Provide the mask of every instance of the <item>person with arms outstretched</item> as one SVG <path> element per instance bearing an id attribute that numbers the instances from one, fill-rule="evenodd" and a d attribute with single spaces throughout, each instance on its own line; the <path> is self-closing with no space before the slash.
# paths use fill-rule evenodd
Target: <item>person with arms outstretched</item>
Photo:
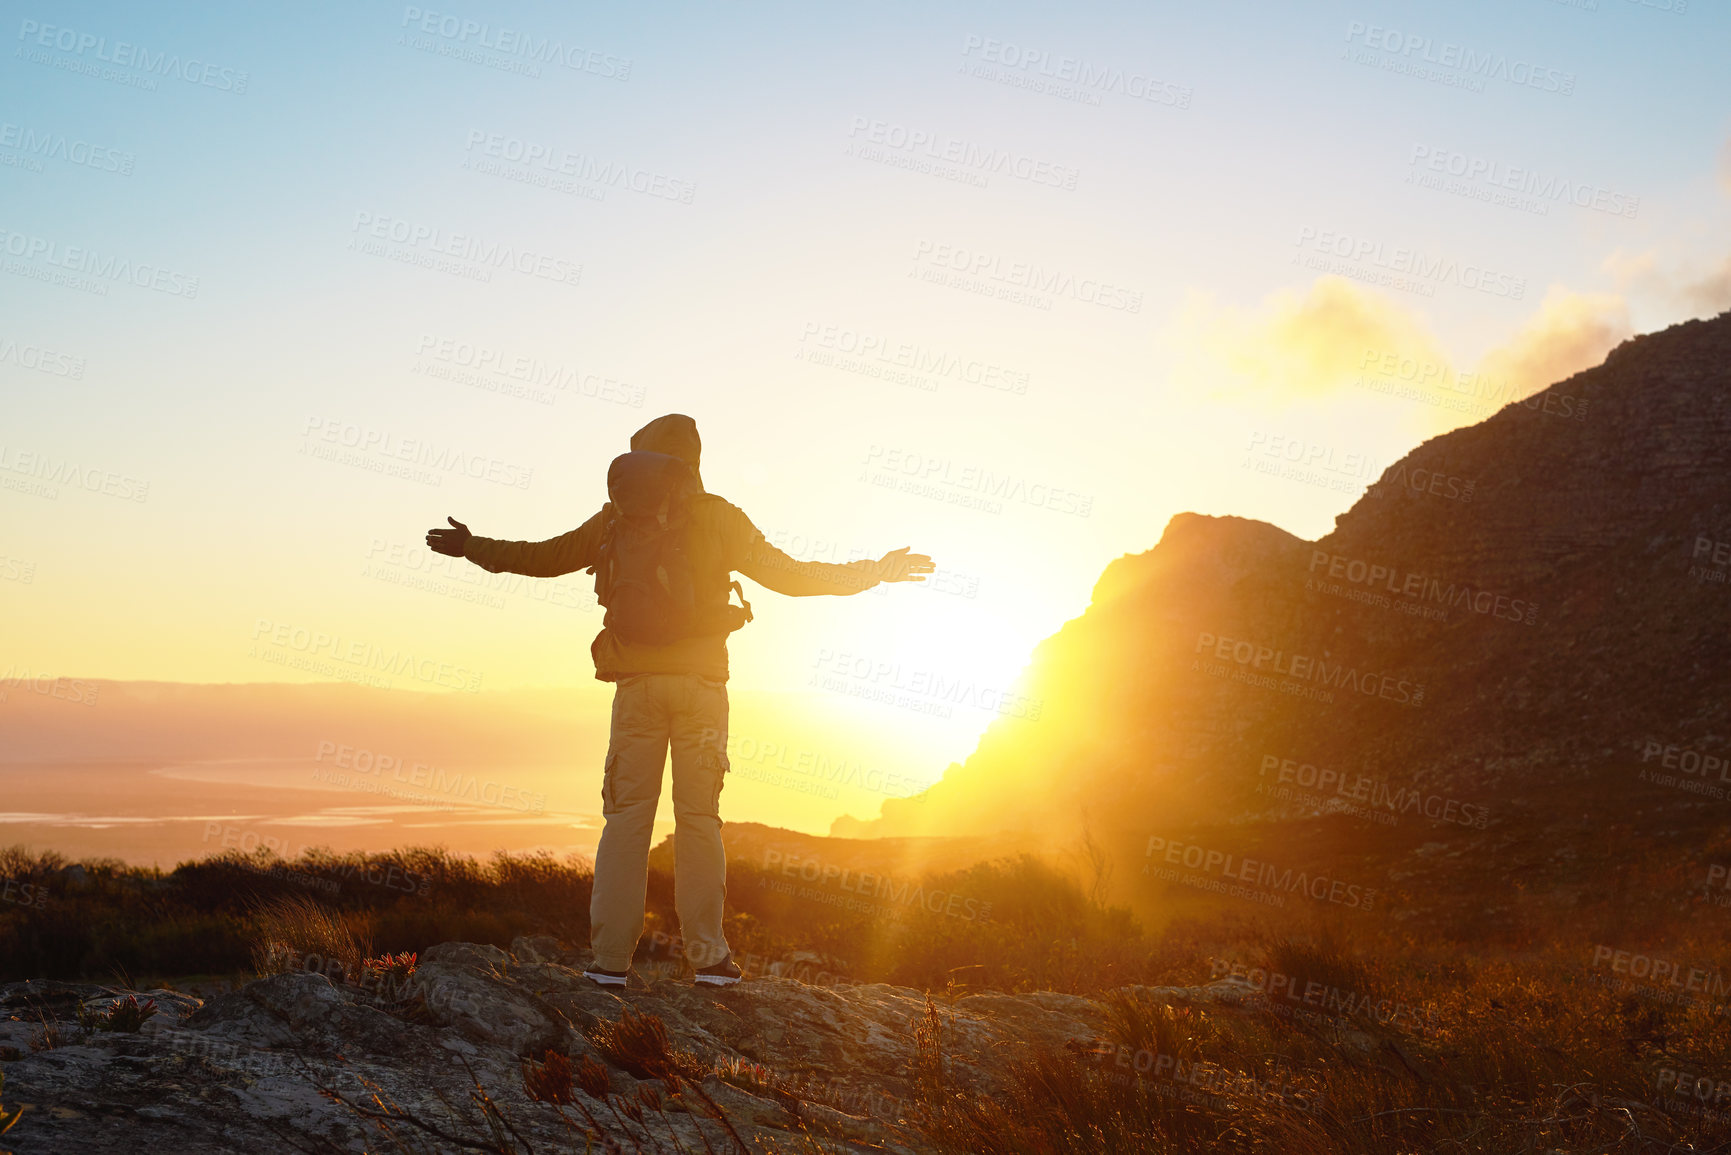
<path id="1" fill-rule="evenodd" d="M 930 558 L 901 548 L 875 560 L 838 564 L 796 560 L 769 543 L 740 509 L 703 490 L 699 471 L 701 440 L 691 417 L 673 413 L 654 420 L 631 436 L 629 452 L 614 460 L 608 474 L 609 500 L 599 512 L 569 533 L 541 542 L 502 541 L 473 535 L 460 521 L 427 531 L 427 545 L 438 553 L 465 558 L 487 570 L 551 578 L 585 569 L 595 574 L 597 596 L 608 612 L 591 648 L 597 678 L 616 683 L 602 791 L 604 827 L 596 855 L 591 906 L 592 964 L 584 974 L 603 986 L 624 986 L 644 923 L 649 845 L 670 746 L 675 830 L 675 902 L 686 952 L 700 984 L 727 985 L 742 978 L 723 933 L 726 867 L 718 805 L 727 765 L 727 636 L 752 618 L 735 571 L 776 592 L 793 596 L 857 594 L 882 582 L 922 581 L 934 568 Z"/>

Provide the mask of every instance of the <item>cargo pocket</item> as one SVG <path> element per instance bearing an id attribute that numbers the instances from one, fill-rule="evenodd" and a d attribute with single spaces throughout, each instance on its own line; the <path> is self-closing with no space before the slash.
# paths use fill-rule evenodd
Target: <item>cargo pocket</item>
<path id="1" fill-rule="evenodd" d="M 605 761 L 602 788 L 603 815 L 609 815 L 613 810 L 613 797 L 615 768 L 618 758 L 617 752 L 610 750 Z"/>

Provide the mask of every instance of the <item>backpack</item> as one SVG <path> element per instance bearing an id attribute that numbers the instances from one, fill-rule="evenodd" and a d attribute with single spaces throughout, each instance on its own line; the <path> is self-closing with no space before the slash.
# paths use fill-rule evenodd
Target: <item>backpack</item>
<path id="1" fill-rule="evenodd" d="M 753 619 L 739 583 L 722 574 L 695 574 L 690 557 L 693 504 L 703 493 L 686 463 L 670 455 L 633 450 L 614 459 L 608 470 L 609 503 L 598 559 L 589 571 L 595 574 L 595 593 L 606 612 L 603 625 L 630 644 L 666 645 L 688 637 L 731 632 Z M 730 604 L 730 591 L 740 591 L 741 607 Z"/>

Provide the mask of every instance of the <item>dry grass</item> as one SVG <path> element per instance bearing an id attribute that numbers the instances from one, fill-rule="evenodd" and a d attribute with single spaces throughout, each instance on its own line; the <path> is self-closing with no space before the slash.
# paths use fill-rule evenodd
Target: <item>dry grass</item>
<path id="1" fill-rule="evenodd" d="M 346 915 L 305 896 L 294 896 L 266 903 L 256 914 L 258 933 L 252 957 L 258 974 L 266 975 L 301 969 L 326 970 L 336 979 L 358 982 L 367 971 L 367 961 L 372 955 L 370 919 L 364 915 Z"/>
<path id="2" fill-rule="evenodd" d="M 1418 1152 L 1634 1155 L 1731 1151 L 1731 1016 L 1710 1001 L 1666 1003 L 1662 986 L 1609 989 L 1610 968 L 1593 965 L 1596 943 L 1642 951 L 1710 970 L 1726 955 L 1727 937 L 1692 907 L 1530 905 L 1528 945 L 1509 946 L 1450 928 L 1344 916 L 1333 924 L 1280 923 L 1220 910 L 1146 933 L 1123 911 L 1102 906 L 1058 870 L 1026 857 L 919 879 L 926 889 L 973 898 L 990 916 L 970 919 L 912 909 L 853 911 L 774 890 L 751 863 L 730 863 L 728 936 L 740 956 L 816 958 L 813 968 L 857 982 L 894 982 L 934 994 L 912 1034 L 918 1044 L 909 1117 L 927 1147 L 956 1152 L 1194 1152 L 1413 1155 Z M 308 856 L 292 873 L 342 881 L 338 894 L 310 893 L 284 873 L 227 857 L 186 864 L 167 874 L 90 861 L 74 887 L 57 856 L 0 852 L 0 872 L 44 885 L 46 904 L 0 906 L 0 977 L 104 977 L 120 966 L 135 975 L 242 971 L 253 945 L 333 960 L 344 976 L 398 988 L 424 947 L 451 939 L 509 945 L 514 934 L 548 932 L 571 944 L 587 940 L 587 864 L 535 856 L 472 860 L 421 850 L 373 856 Z M 1102 998 L 1110 1033 L 1102 1045 L 1020 1053 L 1001 1096 L 975 1097 L 957 1075 L 947 1035 L 947 994 L 1053 989 Z M 630 1014 L 592 1029 L 592 1042 L 614 1067 L 657 1080 L 705 1115 L 702 1082 L 714 1074 L 785 1101 L 823 1094 L 746 1067 L 718 1070 L 675 1049 L 658 1019 Z M 575 1100 L 636 1131 L 664 1105 L 614 1093 L 604 1066 L 586 1058 L 567 1064 Z M 1254 994 L 1238 1008 L 1155 995 L 1145 987 L 1200 987 L 1230 971 Z M 651 927 L 673 927 L 671 878 L 651 876 Z M 366 881 L 394 870 L 415 874 L 415 892 Z M 556 1061 L 543 1057 L 534 1075 L 559 1094 Z M 47 1020 L 35 1048 L 63 1043 Z"/>
<path id="3" fill-rule="evenodd" d="M 1721 1093 L 1712 1079 L 1693 1097 L 1675 1090 L 1698 1091 L 1688 1072 L 1731 1078 L 1731 1026 L 1708 1004 L 1662 1014 L 1652 1005 L 1582 983 L 1578 968 L 1562 953 L 1516 966 L 1506 961 L 1449 967 L 1409 957 L 1395 967 L 1341 953 L 1337 944 L 1282 937 L 1259 952 L 1260 961 L 1329 988 L 1396 992 L 1411 969 L 1454 976 L 1427 988 L 1437 1005 L 1423 1017 L 1385 1022 L 1375 1010 L 1345 1008 L 1303 1016 L 1282 1015 L 1277 1000 L 1254 1000 L 1242 1007 L 1171 1006 L 1145 993 L 1120 992 L 1108 998 L 1111 1047 L 1028 1050 L 1013 1062 L 1006 1096 L 929 1095 L 921 1129 L 938 1149 L 960 1153 L 1197 1152 L 1267 1155 L 1412 1155 L 1417 1152 L 1472 1152 L 1492 1155 L 1731 1153 L 1731 1083 L 1718 1110 L 1699 1100 L 1705 1090 Z"/>

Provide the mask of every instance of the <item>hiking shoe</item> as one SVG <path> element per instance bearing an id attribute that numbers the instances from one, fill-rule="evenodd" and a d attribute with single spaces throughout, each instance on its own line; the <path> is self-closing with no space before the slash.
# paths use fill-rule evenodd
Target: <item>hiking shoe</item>
<path id="1" fill-rule="evenodd" d="M 710 966 L 696 970 L 694 985 L 715 985 L 722 986 L 737 983 L 744 977 L 742 971 L 733 961 L 730 954 L 719 962 Z"/>
<path id="2" fill-rule="evenodd" d="M 603 987 L 626 987 L 628 980 L 628 971 L 614 971 L 592 965 L 583 972 L 584 977 Z"/>

